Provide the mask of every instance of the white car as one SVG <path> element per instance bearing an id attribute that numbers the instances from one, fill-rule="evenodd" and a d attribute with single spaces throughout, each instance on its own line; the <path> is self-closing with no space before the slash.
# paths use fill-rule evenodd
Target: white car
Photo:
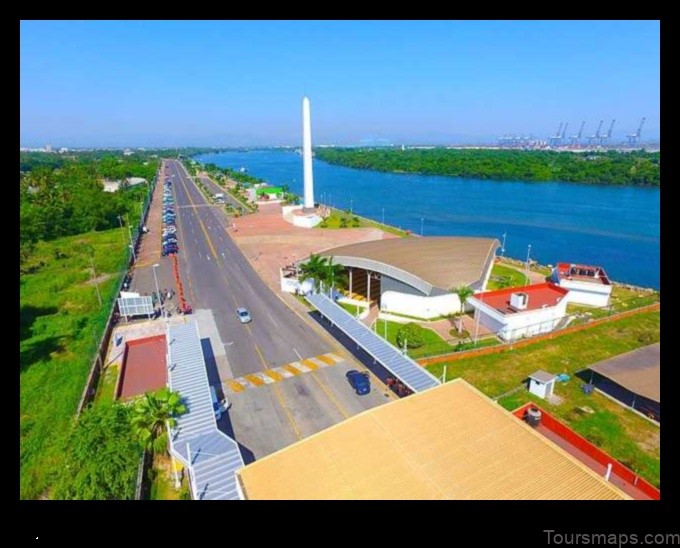
<path id="1" fill-rule="evenodd" d="M 252 319 L 247 309 L 243 308 L 237 308 L 236 311 L 240 322 L 244 324 L 252 321 Z"/>

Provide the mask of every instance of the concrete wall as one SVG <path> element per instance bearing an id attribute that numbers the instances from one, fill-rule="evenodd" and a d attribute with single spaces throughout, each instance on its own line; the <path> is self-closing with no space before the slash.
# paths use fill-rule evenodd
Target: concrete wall
<path id="1" fill-rule="evenodd" d="M 497 332 L 499 337 L 505 340 L 515 339 L 552 331 L 566 314 L 567 299 L 563 298 L 556 306 L 505 315 L 479 301 L 469 302 L 475 309 L 475 320 L 479 317 L 480 323 L 492 331 Z"/>
<path id="2" fill-rule="evenodd" d="M 381 311 L 398 313 L 425 319 L 454 314 L 459 312 L 461 307 L 460 300 L 455 293 L 450 293 L 445 295 L 430 297 L 406 294 L 393 291 L 387 291 L 381 294 Z"/>
<path id="3" fill-rule="evenodd" d="M 299 215 L 292 215 L 293 225 L 304 228 L 311 228 L 315 226 L 321 222 L 322 218 L 315 214 L 307 216 Z"/>
<path id="4" fill-rule="evenodd" d="M 565 298 L 571 303 L 587 305 L 597 307 L 605 307 L 609 305 L 609 300 L 612 289 L 612 285 L 602 285 L 562 279 L 559 286 L 570 290 Z"/>
<path id="5" fill-rule="evenodd" d="M 391 291 L 409 295 L 422 296 L 426 296 L 423 292 L 405 283 L 391 277 L 383 274 L 380 280 L 380 289 L 381 295 L 387 291 Z"/>

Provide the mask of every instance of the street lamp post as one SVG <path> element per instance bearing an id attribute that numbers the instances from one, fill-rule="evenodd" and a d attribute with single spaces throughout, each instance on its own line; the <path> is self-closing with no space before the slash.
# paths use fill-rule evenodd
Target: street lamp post
<path id="1" fill-rule="evenodd" d="M 350 215 L 353 215 L 353 198 L 351 198 L 350 201 Z"/>
<path id="2" fill-rule="evenodd" d="M 384 226 L 385 222 L 385 208 L 382 208 L 382 223 Z"/>
<path id="3" fill-rule="evenodd" d="M 527 255 L 527 259 L 525 269 L 525 285 L 529 285 L 529 264 L 530 258 L 531 244 L 529 244 L 528 247 Z"/>
<path id="4" fill-rule="evenodd" d="M 420 234 L 422 238 L 424 231 L 424 217 L 421 217 L 421 229 Z"/>
<path id="5" fill-rule="evenodd" d="M 152 267 L 153 275 L 156 289 L 156 293 L 158 297 L 162 315 L 166 321 L 167 323 L 167 317 L 165 313 L 165 309 L 163 305 L 163 301 L 160 292 L 156 275 L 156 269 L 159 265 L 160 264 L 156 263 L 152 265 Z"/>
<path id="6" fill-rule="evenodd" d="M 119 225 L 120 225 L 123 242 L 125 242 L 124 236 L 124 232 L 123 228 L 122 219 L 121 215 L 118 215 L 117 217 L 119 221 Z"/>
<path id="7" fill-rule="evenodd" d="M 506 238 L 506 232 L 504 232 L 503 235 L 503 239 L 501 251 L 501 256 L 504 257 L 505 246 Z"/>

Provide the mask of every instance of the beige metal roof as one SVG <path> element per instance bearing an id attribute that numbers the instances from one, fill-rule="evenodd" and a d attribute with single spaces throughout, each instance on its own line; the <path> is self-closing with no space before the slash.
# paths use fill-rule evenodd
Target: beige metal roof
<path id="1" fill-rule="evenodd" d="M 237 474 L 245 498 L 252 499 L 629 499 L 627 495 L 597 475 L 580 462 L 464 381 L 460 379 L 364 412 L 240 469 Z"/>
<path id="2" fill-rule="evenodd" d="M 490 238 L 442 237 L 410 237 L 377 240 L 342 246 L 321 252 L 322 256 L 335 256 L 336 262 L 344 264 L 342 257 L 353 257 L 382 263 L 404 271 L 421 279 L 431 286 L 444 290 L 472 284 L 483 278 L 499 244 L 498 240 Z"/>
<path id="3" fill-rule="evenodd" d="M 632 392 L 660 403 L 660 342 L 596 363 L 588 368 L 608 378 Z"/>

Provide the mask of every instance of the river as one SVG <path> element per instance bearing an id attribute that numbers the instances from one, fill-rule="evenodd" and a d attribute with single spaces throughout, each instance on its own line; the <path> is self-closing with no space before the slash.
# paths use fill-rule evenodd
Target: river
<path id="1" fill-rule="evenodd" d="M 549 182 L 494 181 L 436 176 L 385 173 L 336 166 L 314 159 L 315 199 L 378 221 L 383 221 L 398 227 L 429 236 L 442 235 L 496 237 L 502 243 L 505 232 L 505 255 L 525 260 L 530 247 L 530 257 L 540 263 L 575 262 L 603 266 L 612 280 L 658 289 L 660 282 L 660 192 L 659 188 L 625 187 Z M 255 150 L 246 152 L 230 152 L 197 156 L 197 161 L 235 169 L 245 167 L 249 173 L 275 184 L 288 184 L 293 192 L 302 195 L 302 157 L 293 151 Z"/>

